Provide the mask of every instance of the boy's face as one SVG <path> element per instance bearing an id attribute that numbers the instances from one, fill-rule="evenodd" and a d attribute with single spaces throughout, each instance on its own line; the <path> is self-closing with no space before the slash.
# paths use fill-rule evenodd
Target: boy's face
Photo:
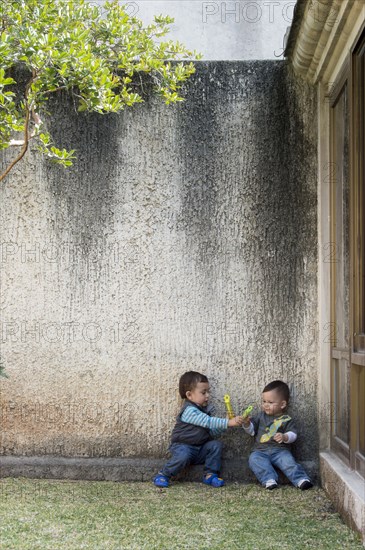
<path id="1" fill-rule="evenodd" d="M 281 398 L 280 394 L 275 390 L 270 391 L 262 393 L 262 409 L 266 414 L 271 415 L 277 415 L 282 413 L 285 409 L 287 405 L 287 402 Z"/>
<path id="2" fill-rule="evenodd" d="M 208 404 L 210 392 L 209 383 L 203 382 L 199 382 L 196 387 L 192 390 L 186 392 L 187 399 L 200 406 L 205 406 Z"/>

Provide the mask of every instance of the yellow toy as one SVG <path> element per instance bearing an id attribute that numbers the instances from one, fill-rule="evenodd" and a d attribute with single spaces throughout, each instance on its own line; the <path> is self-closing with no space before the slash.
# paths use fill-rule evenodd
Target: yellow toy
<path id="1" fill-rule="evenodd" d="M 230 396 L 227 394 L 224 395 L 224 400 L 226 407 L 228 415 L 230 419 L 235 417 L 235 413 L 233 411 L 230 400 Z M 248 417 L 253 409 L 253 405 L 250 405 L 243 411 L 242 416 L 244 418 Z"/>
<path id="2" fill-rule="evenodd" d="M 290 420 L 291 420 L 291 417 L 287 415 L 283 415 L 274 420 L 274 421 L 271 425 L 271 426 L 266 428 L 266 433 L 265 433 L 261 436 L 260 441 L 261 443 L 268 442 L 277 432 L 280 427 L 285 423 Z"/>
<path id="3" fill-rule="evenodd" d="M 230 396 L 227 394 L 225 395 L 224 396 L 224 400 L 225 404 L 228 414 L 229 419 L 231 419 L 235 417 L 235 415 L 232 409 L 230 400 Z"/>

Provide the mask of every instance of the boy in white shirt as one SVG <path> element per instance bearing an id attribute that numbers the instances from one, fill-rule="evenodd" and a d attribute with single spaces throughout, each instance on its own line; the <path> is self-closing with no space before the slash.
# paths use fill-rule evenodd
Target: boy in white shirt
<path id="1" fill-rule="evenodd" d="M 291 445 L 297 438 L 297 431 L 293 420 L 286 412 L 290 396 L 289 388 L 286 383 L 276 380 L 265 386 L 262 395 L 262 412 L 255 416 L 244 420 L 243 426 L 246 432 L 255 438 L 254 449 L 249 458 L 249 466 L 260 482 L 264 487 L 270 490 L 277 488 L 278 474 L 274 467 L 278 467 L 294 485 L 302 490 L 310 489 L 313 485 L 302 466 L 296 462 L 291 452 Z"/>

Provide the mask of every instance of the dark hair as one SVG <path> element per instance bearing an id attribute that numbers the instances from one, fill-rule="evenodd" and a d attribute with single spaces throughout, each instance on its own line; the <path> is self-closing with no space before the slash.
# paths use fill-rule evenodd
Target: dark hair
<path id="1" fill-rule="evenodd" d="M 208 383 L 208 379 L 206 376 L 194 371 L 188 371 L 183 374 L 180 378 L 179 383 L 179 392 L 182 399 L 186 399 L 186 392 L 194 390 L 198 384 L 198 383 L 202 382 L 204 383 Z"/>
<path id="2" fill-rule="evenodd" d="M 286 383 L 279 380 L 276 380 L 266 385 L 262 393 L 270 391 L 275 390 L 279 393 L 281 398 L 287 402 L 289 402 L 290 394 L 289 388 L 287 384 Z"/>

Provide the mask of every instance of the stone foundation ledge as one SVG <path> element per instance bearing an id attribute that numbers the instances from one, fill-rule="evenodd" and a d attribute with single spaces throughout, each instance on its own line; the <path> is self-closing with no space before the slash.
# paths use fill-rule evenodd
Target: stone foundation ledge
<path id="1" fill-rule="evenodd" d="M 365 480 L 358 474 L 354 471 L 349 469 L 336 455 L 328 451 L 320 453 L 320 467 L 322 486 L 338 511 L 343 517 L 347 524 L 362 535 L 363 543 L 365 547 Z"/>
<path id="2" fill-rule="evenodd" d="M 70 458 L 48 456 L 1 456 L 0 461 L 0 478 L 13 477 L 22 477 L 40 479 L 60 479 L 79 480 L 112 481 L 118 482 L 125 481 L 150 481 L 166 461 L 166 459 L 138 458 Z M 247 460 L 231 459 L 224 459 L 222 465 L 222 474 L 227 481 L 254 482 L 255 478 L 248 467 Z M 203 466 L 194 466 L 189 468 L 177 477 L 183 478 L 189 481 L 200 481 L 203 473 Z M 301 463 L 313 480 L 317 483 L 318 461 L 302 461 Z M 288 481 L 281 475 L 280 481 L 284 483 Z"/>

